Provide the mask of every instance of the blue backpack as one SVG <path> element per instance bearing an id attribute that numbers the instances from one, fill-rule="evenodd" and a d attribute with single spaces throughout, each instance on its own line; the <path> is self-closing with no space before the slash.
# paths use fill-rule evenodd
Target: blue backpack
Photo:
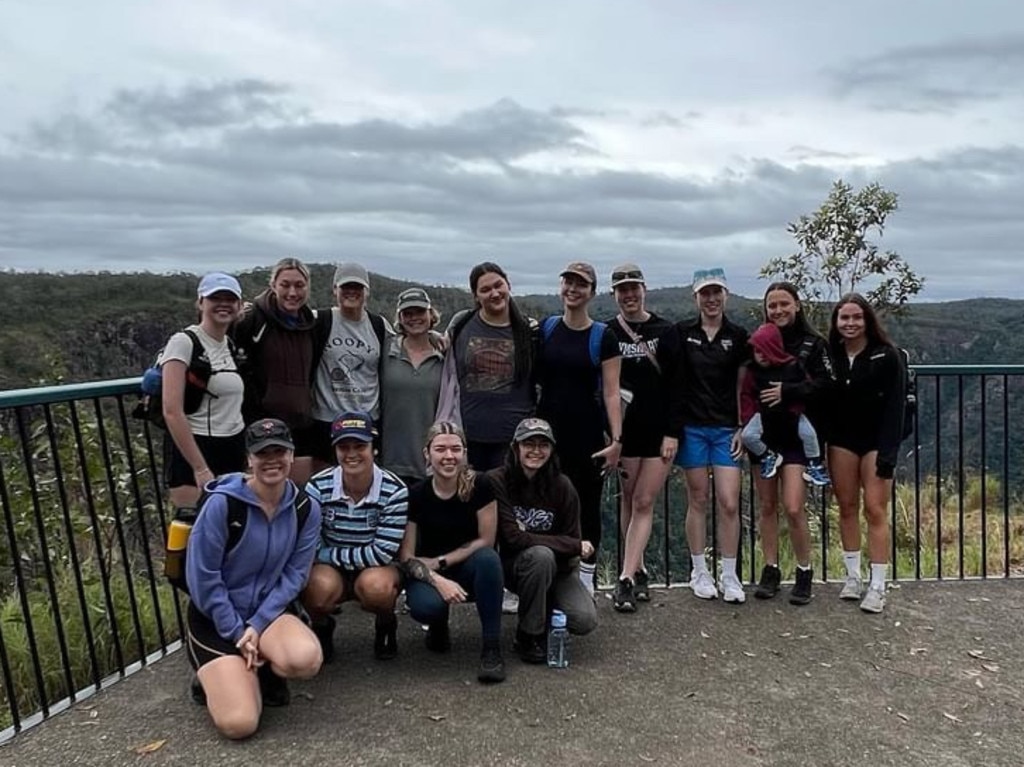
<path id="1" fill-rule="evenodd" d="M 596 369 L 600 370 L 601 366 L 600 352 L 603 335 L 607 325 L 599 321 L 594 321 L 590 328 L 588 345 L 591 362 Z M 549 341 L 555 329 L 562 318 L 560 315 L 554 315 L 546 318 L 543 322 L 541 328 L 543 342 Z"/>

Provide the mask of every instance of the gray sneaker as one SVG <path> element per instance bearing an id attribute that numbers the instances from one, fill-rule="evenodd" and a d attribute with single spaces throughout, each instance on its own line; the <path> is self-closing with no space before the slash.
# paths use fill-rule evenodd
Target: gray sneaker
<path id="1" fill-rule="evenodd" d="M 864 598 L 861 602 L 860 609 L 865 612 L 877 614 L 883 611 L 885 604 L 885 589 L 884 585 L 880 587 L 871 584 L 866 592 Z"/>
<path id="2" fill-rule="evenodd" d="M 851 575 L 847 575 L 842 589 L 838 597 L 842 600 L 860 600 L 863 592 L 863 584 L 862 580 L 859 576 Z"/>

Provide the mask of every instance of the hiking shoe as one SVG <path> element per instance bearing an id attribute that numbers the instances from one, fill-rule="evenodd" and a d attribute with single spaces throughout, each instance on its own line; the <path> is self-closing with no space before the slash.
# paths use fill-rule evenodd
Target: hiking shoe
<path id="1" fill-rule="evenodd" d="M 781 463 L 781 458 L 779 454 L 770 450 L 765 453 L 761 460 L 760 467 L 760 477 L 763 479 L 769 479 L 775 476 Z"/>
<path id="2" fill-rule="evenodd" d="M 613 608 L 619 612 L 627 612 L 631 613 L 636 611 L 636 600 L 633 581 L 627 577 L 622 577 L 617 582 L 612 596 L 613 602 Z"/>
<path id="3" fill-rule="evenodd" d="M 745 602 L 745 593 L 741 583 L 736 575 L 724 575 L 720 581 L 719 586 L 723 596 L 723 600 L 727 603 L 736 604 L 741 604 Z"/>
<path id="4" fill-rule="evenodd" d="M 257 669 L 257 673 L 263 705 L 267 707 L 282 707 L 290 704 L 290 692 L 286 680 L 272 671 L 269 663 L 265 663 Z"/>
<path id="5" fill-rule="evenodd" d="M 830 478 L 828 473 L 824 466 L 818 461 L 813 463 L 808 463 L 804 469 L 802 477 L 805 481 L 820 487 L 826 486 L 830 484 Z"/>
<path id="6" fill-rule="evenodd" d="M 872 584 L 868 588 L 860 605 L 860 609 L 865 612 L 877 614 L 883 611 L 885 604 L 885 587 Z"/>
<path id="7" fill-rule="evenodd" d="M 490 684 L 503 682 L 506 677 L 505 666 L 498 640 L 484 641 L 477 678 L 481 683 Z"/>
<path id="8" fill-rule="evenodd" d="M 451 643 L 448 623 L 446 622 L 428 625 L 425 640 L 425 647 L 432 652 L 439 653 L 447 653 L 451 648 Z"/>
<path id="9" fill-rule="evenodd" d="M 863 589 L 862 579 L 857 575 L 853 575 L 847 574 L 844 584 L 839 596 L 840 600 L 860 600 L 862 595 Z"/>
<path id="10" fill-rule="evenodd" d="M 546 638 L 544 634 L 534 635 L 528 634 L 517 629 L 514 648 L 522 661 L 531 664 L 541 664 L 546 663 L 547 657 Z"/>
<path id="11" fill-rule="evenodd" d="M 781 573 L 777 565 L 765 565 L 762 570 L 761 576 L 754 596 L 759 599 L 770 599 L 775 597 L 779 591 L 781 580 Z"/>
<path id="12" fill-rule="evenodd" d="M 503 592 L 502 609 L 502 613 L 508 615 L 514 615 L 518 613 L 519 599 L 518 595 L 505 588 Z"/>
<path id="13" fill-rule="evenodd" d="M 190 696 L 193 702 L 197 705 L 205 707 L 207 704 L 207 700 L 205 691 L 198 679 L 194 674 L 190 683 Z"/>
<path id="14" fill-rule="evenodd" d="M 813 570 L 809 569 L 805 570 L 798 567 L 796 571 L 796 577 L 795 584 L 791 590 L 789 600 L 791 604 L 798 605 L 806 605 L 811 601 L 811 597 L 813 576 Z"/>
<path id="15" fill-rule="evenodd" d="M 718 595 L 714 582 L 709 572 L 705 569 L 691 573 L 690 586 L 695 596 L 701 599 L 709 600 L 715 599 Z"/>
<path id="16" fill-rule="evenodd" d="M 374 657 L 379 660 L 389 660 L 397 657 L 397 619 L 393 611 L 377 615 L 375 623 Z"/>
<path id="17" fill-rule="evenodd" d="M 336 626 L 336 619 L 332 616 L 322 616 L 313 621 L 312 629 L 318 640 L 322 649 L 323 663 L 326 664 L 332 661 L 334 657 L 334 651 L 333 636 Z"/>
<path id="18" fill-rule="evenodd" d="M 637 602 L 650 602 L 649 584 L 650 580 L 649 575 L 646 570 L 640 569 L 635 572 L 633 577 L 634 585 L 634 595 Z"/>

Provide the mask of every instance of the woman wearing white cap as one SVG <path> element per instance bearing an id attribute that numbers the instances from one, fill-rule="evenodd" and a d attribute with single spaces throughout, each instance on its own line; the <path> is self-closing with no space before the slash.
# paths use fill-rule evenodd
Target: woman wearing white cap
<path id="1" fill-rule="evenodd" d="M 426 476 L 423 447 L 427 433 L 433 423 L 440 390 L 444 354 L 434 347 L 429 334 L 441 318 L 432 304 L 427 291 L 416 286 L 399 293 L 394 323 L 399 333 L 390 340 L 383 363 L 381 384 L 382 446 L 381 465 L 400 476 L 409 487 Z"/>
<path id="2" fill-rule="evenodd" d="M 171 502 L 177 507 L 194 506 L 204 485 L 216 476 L 245 469 L 244 423 L 242 412 L 244 386 L 227 332 L 241 309 L 241 286 L 233 276 L 221 272 L 204 275 L 198 286 L 199 322 L 173 335 L 166 344 L 160 357 L 162 412 L 169 438 L 166 443 L 165 472 Z"/>

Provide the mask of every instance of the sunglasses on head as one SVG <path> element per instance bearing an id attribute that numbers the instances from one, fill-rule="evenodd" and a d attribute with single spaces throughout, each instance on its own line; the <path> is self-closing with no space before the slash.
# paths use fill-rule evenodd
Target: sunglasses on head
<path id="1" fill-rule="evenodd" d="M 711 268 L 713 269 L 699 270 L 695 271 L 693 279 L 693 282 L 697 282 L 709 278 L 714 278 L 725 279 L 725 274 L 724 269 L 720 268 Z"/>
<path id="2" fill-rule="evenodd" d="M 612 275 L 612 281 L 631 280 L 642 280 L 643 276 L 641 271 L 636 270 L 634 271 L 624 271 L 614 272 Z"/>

